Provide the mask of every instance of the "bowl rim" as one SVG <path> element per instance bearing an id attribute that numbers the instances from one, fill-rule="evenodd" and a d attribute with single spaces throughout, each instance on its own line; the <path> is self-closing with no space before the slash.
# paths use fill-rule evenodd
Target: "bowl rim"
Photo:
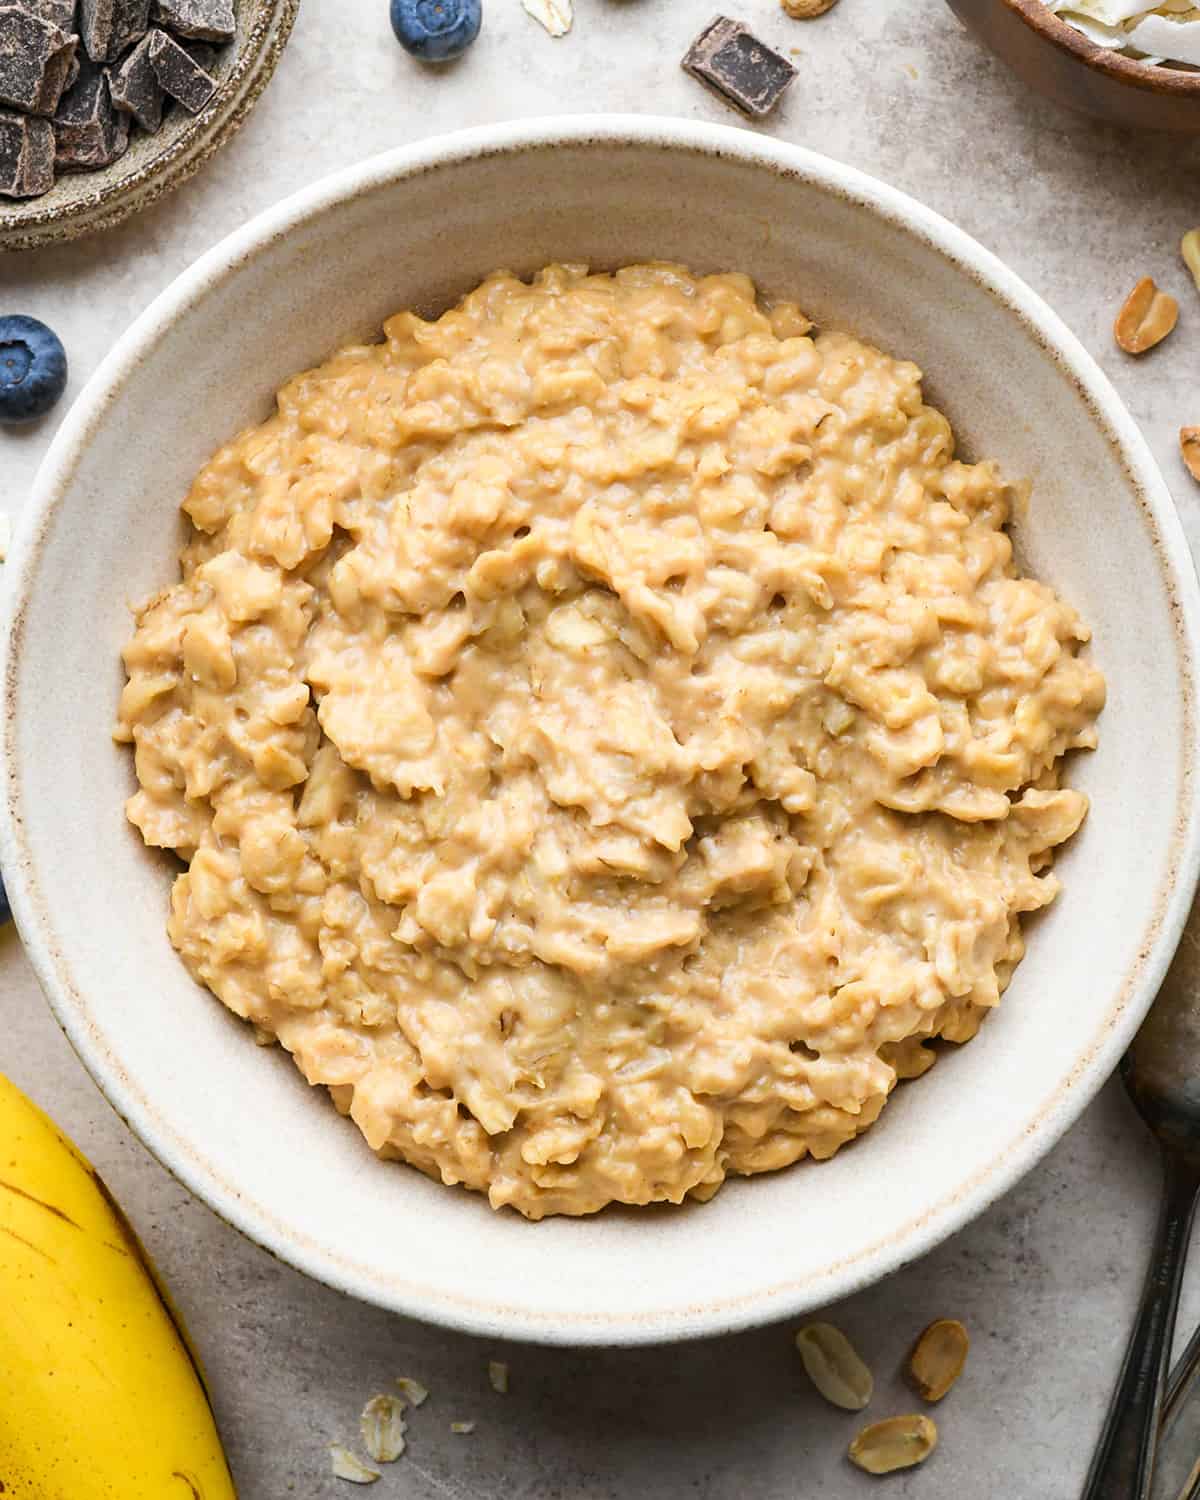
<path id="1" fill-rule="evenodd" d="M 1096 43 L 1047 8 L 1042 0 L 999 0 L 1029 27 L 1062 52 L 1072 55 L 1090 68 L 1123 83 L 1152 93 L 1180 97 L 1200 97 L 1200 70 L 1192 72 L 1129 58 Z"/>
<path id="2" fill-rule="evenodd" d="M 62 1030 L 114 1109 L 169 1172 L 224 1220 L 274 1256 L 335 1289 L 395 1312 L 477 1335 L 570 1346 L 655 1344 L 752 1328 L 849 1295 L 931 1250 L 1009 1190 L 1062 1136 L 1112 1072 L 1159 988 L 1182 929 L 1200 869 L 1200 720 L 1196 704 L 1200 638 L 1200 593 L 1188 544 L 1168 490 L 1144 439 L 1107 378 L 1059 317 L 1003 262 L 949 221 L 897 189 L 810 150 L 728 126 L 646 115 L 565 115 L 479 127 L 400 148 L 336 172 L 262 212 L 207 252 L 168 286 L 132 324 L 90 379 L 61 425 L 34 482 L 9 563 L 0 656 L 5 709 L 0 737 L 0 861 L 27 956 Z M 350 1261 L 297 1234 L 219 1175 L 192 1142 L 182 1139 L 93 1031 L 86 1003 L 86 975 L 74 975 L 56 944 L 40 873 L 33 866 L 22 818 L 21 768 L 15 752 L 16 692 L 25 617 L 43 540 L 94 426 L 144 355 L 210 287 L 298 226 L 360 195 L 445 166 L 536 150 L 587 145 L 657 149 L 727 158 L 835 193 L 923 241 L 1013 312 L 1080 390 L 1123 465 L 1156 533 L 1183 663 L 1180 802 L 1166 876 L 1133 967 L 1114 987 L 1110 1012 L 1053 1096 L 990 1163 L 948 1187 L 936 1203 L 893 1234 L 805 1279 L 656 1314 L 566 1316 L 425 1288 Z"/>

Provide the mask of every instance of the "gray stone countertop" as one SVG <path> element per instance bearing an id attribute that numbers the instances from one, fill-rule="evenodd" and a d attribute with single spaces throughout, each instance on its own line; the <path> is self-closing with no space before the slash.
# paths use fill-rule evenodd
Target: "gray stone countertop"
<path id="1" fill-rule="evenodd" d="M 156 1257 L 205 1355 L 228 1453 L 244 1500 L 356 1494 L 329 1474 L 325 1443 L 354 1437 L 361 1404 L 398 1374 L 420 1375 L 434 1394 L 410 1422 L 410 1452 L 369 1493 L 377 1500 L 524 1500 L 697 1497 L 703 1500 L 848 1500 L 874 1492 L 933 1500 L 1062 1500 L 1078 1495 L 1136 1300 L 1158 1192 L 1155 1154 L 1116 1085 L 1110 1084 L 1072 1132 L 1016 1190 L 934 1254 L 830 1311 L 877 1368 L 877 1414 L 912 1408 L 896 1373 L 914 1333 L 935 1315 L 963 1317 L 975 1339 L 965 1378 L 938 1412 L 942 1445 L 925 1468 L 879 1481 L 857 1473 L 843 1457 L 857 1420 L 826 1408 L 804 1382 L 786 1326 L 685 1346 L 624 1352 L 500 1348 L 360 1306 L 280 1265 L 216 1219 L 152 1160 L 100 1098 L 50 1017 L 11 928 L 0 937 L 0 1067 L 56 1115 L 107 1177 Z M 1149 273 L 1180 297 L 1186 322 L 1200 320 L 1200 305 L 1175 252 L 1180 233 L 1200 221 L 1200 145 L 1095 127 L 1035 98 L 963 32 L 940 0 L 846 0 L 816 23 L 789 21 L 775 0 L 730 0 L 726 8 L 794 57 L 801 75 L 767 133 L 820 150 L 908 190 L 981 239 L 1048 299 L 1108 371 L 1156 450 L 1195 546 L 1200 540 L 1200 493 L 1179 462 L 1174 437 L 1180 424 L 1200 422 L 1195 356 L 1183 338 L 1139 363 L 1120 355 L 1110 337 L 1113 313 L 1136 278 Z M 677 58 L 714 9 L 714 0 L 577 0 L 574 31 L 555 42 L 511 0 L 485 0 L 485 31 L 463 63 L 439 75 L 421 71 L 391 41 L 384 0 L 307 0 L 275 80 L 239 135 L 186 187 L 113 234 L 0 262 L 0 309 L 41 316 L 65 339 L 75 393 L 131 319 L 196 256 L 253 214 L 324 173 L 388 147 L 463 126 L 554 112 L 628 110 L 731 122 L 737 118 L 677 68 Z M 0 435 L 0 505 L 17 514 L 52 433 L 53 419 L 25 433 Z M 490 1391 L 485 1363 L 496 1356 L 511 1364 L 510 1394 Z M 1200 1278 L 1184 1299 L 1183 1332 L 1200 1317 Z M 476 1419 L 472 1436 L 450 1434 L 453 1419 Z"/>

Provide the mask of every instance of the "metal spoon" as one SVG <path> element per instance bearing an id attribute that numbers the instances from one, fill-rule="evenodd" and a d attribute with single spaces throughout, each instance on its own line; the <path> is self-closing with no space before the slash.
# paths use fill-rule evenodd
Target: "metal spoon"
<path id="1" fill-rule="evenodd" d="M 1183 1353 L 1172 1368 L 1162 1410 L 1152 1492 L 1157 1500 L 1196 1500 L 1200 1493 L 1200 1380 L 1200 1327 L 1196 1327 Z"/>
<path id="2" fill-rule="evenodd" d="M 1149 1500 L 1167 1369 L 1193 1215 L 1200 1190 L 1200 902 L 1189 917 L 1182 941 L 1159 995 L 1121 1065 L 1121 1073 L 1133 1103 L 1160 1143 L 1163 1167 L 1163 1194 L 1157 1231 L 1136 1320 L 1093 1463 L 1083 1493 L 1083 1500 Z"/>

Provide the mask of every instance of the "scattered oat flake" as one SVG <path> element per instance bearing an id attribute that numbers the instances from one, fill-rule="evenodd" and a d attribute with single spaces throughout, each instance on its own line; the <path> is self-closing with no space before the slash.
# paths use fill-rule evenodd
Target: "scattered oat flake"
<path id="1" fill-rule="evenodd" d="M 460 1435 L 470 1435 L 475 1429 L 477 1423 L 473 1420 L 468 1421 L 454 1421 L 450 1423 L 450 1430 L 453 1434 Z"/>
<path id="2" fill-rule="evenodd" d="M 490 1384 L 495 1391 L 502 1394 L 507 1393 L 509 1388 L 509 1366 L 504 1362 L 492 1360 L 488 1364 L 488 1375 Z"/>
<path id="3" fill-rule="evenodd" d="M 337 1478 L 357 1484 L 371 1484 L 380 1478 L 380 1473 L 362 1462 L 351 1452 L 342 1446 L 334 1444 L 329 1446 L 332 1473 Z"/>
<path id="4" fill-rule="evenodd" d="M 415 1407 L 419 1407 L 428 1399 L 429 1391 L 419 1380 L 405 1376 L 396 1378 L 396 1384 L 409 1404 Z"/>
<path id="5" fill-rule="evenodd" d="M 405 1450 L 406 1423 L 403 1414 L 405 1404 L 402 1398 L 380 1393 L 372 1398 L 364 1406 L 360 1419 L 360 1430 L 364 1446 L 370 1457 L 377 1462 L 390 1463 L 399 1458 Z"/>
<path id="6" fill-rule="evenodd" d="M 1200 228 L 1193 228 L 1183 235 L 1180 246 L 1180 253 L 1196 285 L 1198 291 L 1200 291 Z"/>
<path id="7" fill-rule="evenodd" d="M 566 34 L 571 28 L 573 20 L 573 0 L 522 0 L 523 9 L 542 25 L 552 37 L 560 37 Z"/>

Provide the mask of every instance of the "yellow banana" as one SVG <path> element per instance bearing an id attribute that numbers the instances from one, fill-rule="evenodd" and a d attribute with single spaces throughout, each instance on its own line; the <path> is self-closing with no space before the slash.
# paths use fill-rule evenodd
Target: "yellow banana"
<path id="1" fill-rule="evenodd" d="M 137 1238 L 90 1164 L 24 1095 L 0 1075 L 0 1493 L 4 1500 L 234 1500 L 235 1493 L 204 1387 L 181 1326 L 164 1298 Z"/>

